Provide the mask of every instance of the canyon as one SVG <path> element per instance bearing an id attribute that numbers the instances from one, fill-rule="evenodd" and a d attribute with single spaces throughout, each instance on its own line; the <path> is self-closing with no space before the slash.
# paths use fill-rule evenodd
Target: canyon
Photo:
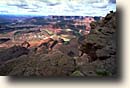
<path id="1" fill-rule="evenodd" d="M 19 22 L 16 19 L 16 22 L 7 25 L 3 23 L 0 30 L 5 28 L 8 27 L 17 27 L 16 29 L 14 28 L 13 31 L 7 31 L 3 33 L 0 34 L 1 41 L 0 46 L 0 75 L 19 76 L 32 76 L 57 77 L 68 77 L 66 76 L 73 77 L 77 76 L 84 77 L 112 77 L 117 76 L 118 72 L 117 66 L 116 47 L 116 34 L 117 36 L 116 29 L 116 12 L 111 11 L 111 12 L 104 17 L 99 17 L 99 20 L 95 20 L 94 17 L 71 16 L 69 18 L 65 16 L 52 16 L 44 18 L 42 17 L 36 17 L 25 19 Z M 24 25 L 23 28 L 22 27 L 17 25 Z M 28 27 L 27 25 L 33 25 L 33 28 L 32 26 Z M 4 41 L 3 43 L 3 39 L 5 39 Z"/>

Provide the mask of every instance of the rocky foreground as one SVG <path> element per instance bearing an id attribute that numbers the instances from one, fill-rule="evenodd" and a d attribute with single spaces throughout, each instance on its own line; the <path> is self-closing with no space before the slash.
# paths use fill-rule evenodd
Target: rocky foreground
<path id="1" fill-rule="evenodd" d="M 100 21 L 91 23 L 91 28 L 90 34 L 86 35 L 82 40 L 76 38 L 72 40 L 71 40 L 69 44 L 64 45 L 60 43 L 54 46 L 52 50 L 50 50 L 43 46 L 32 48 L 28 48 L 21 46 L 14 46 L 10 48 L 0 51 L 0 75 L 21 76 L 62 76 L 60 77 L 69 76 L 97 76 L 116 76 L 117 74 L 117 68 L 116 47 L 116 12 L 111 12 L 111 13 L 101 20 Z"/>

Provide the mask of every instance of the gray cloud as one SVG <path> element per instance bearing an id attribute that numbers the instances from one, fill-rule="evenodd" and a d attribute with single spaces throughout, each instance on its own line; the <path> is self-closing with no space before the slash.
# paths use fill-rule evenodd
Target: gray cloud
<path id="1" fill-rule="evenodd" d="M 42 8 L 42 6 L 40 6 L 37 4 L 31 4 L 37 8 Z"/>
<path id="2" fill-rule="evenodd" d="M 8 11 L 4 10 L 2 11 L 0 11 L 2 13 L 8 13 Z"/>
<path id="3" fill-rule="evenodd" d="M 116 0 L 109 0 L 110 3 L 116 3 Z"/>
<path id="4" fill-rule="evenodd" d="M 30 12 L 39 12 L 36 10 L 29 10 L 31 11 L 27 11 Z"/>

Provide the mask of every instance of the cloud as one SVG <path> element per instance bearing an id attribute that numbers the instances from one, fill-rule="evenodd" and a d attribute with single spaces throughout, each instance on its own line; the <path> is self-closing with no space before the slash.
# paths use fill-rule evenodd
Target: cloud
<path id="1" fill-rule="evenodd" d="M 110 3 L 116 3 L 116 0 L 109 0 Z"/>
<path id="2" fill-rule="evenodd" d="M 16 6 L 18 8 L 28 8 L 28 5 L 26 4 L 6 4 L 9 6 Z"/>
<path id="3" fill-rule="evenodd" d="M 92 7 L 99 8 L 106 8 L 108 5 L 108 3 L 94 3 L 93 2 Z"/>
<path id="4" fill-rule="evenodd" d="M 6 13 L 8 13 L 8 11 L 4 10 L 6 11 L 2 10 L 4 11 L 0 11 L 1 14 Z"/>
<path id="5" fill-rule="evenodd" d="M 31 10 L 28 12 L 38 12 L 40 11 L 35 10 Z"/>
<path id="6" fill-rule="evenodd" d="M 19 14 L 24 15 L 22 14 L 29 15 L 42 15 L 40 14 L 45 15 L 74 15 L 91 16 L 105 16 L 110 10 L 114 10 L 115 12 L 116 8 L 116 4 L 114 3 L 113 2 L 115 2 L 115 0 L 70 0 L 72 1 L 68 0 L 5 0 L 7 2 L 4 2 L 4 0 L 1 0 L 2 1 L 2 5 L 0 1 L 0 8 L 1 14 L 3 10 L 4 11 L 3 13 L 14 14 Z M 109 3 L 107 2 L 111 2 L 113 3 Z"/>

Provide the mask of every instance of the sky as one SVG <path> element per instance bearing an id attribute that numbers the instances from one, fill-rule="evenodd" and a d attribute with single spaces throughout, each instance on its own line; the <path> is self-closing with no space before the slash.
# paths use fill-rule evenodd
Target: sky
<path id="1" fill-rule="evenodd" d="M 0 14 L 4 14 L 19 15 L 37 15 L 44 16 L 53 15 L 74 16 L 104 16 L 111 11 L 111 10 L 116 11 L 116 1 L 114 0 L 0 0 Z"/>

